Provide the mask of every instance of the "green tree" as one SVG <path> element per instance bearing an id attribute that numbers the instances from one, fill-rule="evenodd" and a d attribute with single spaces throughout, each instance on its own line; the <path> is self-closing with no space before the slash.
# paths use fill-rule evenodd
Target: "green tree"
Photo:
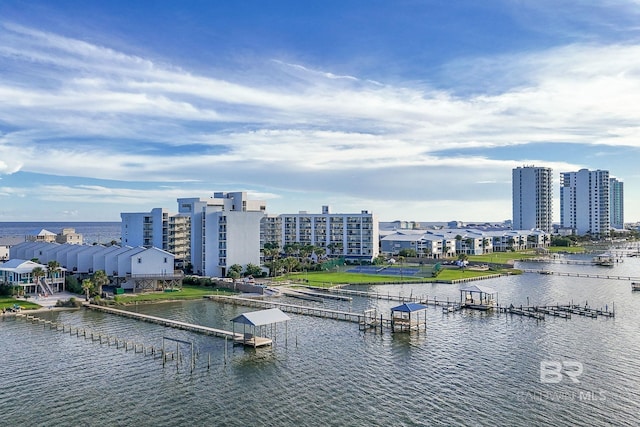
<path id="1" fill-rule="evenodd" d="M 61 266 L 60 263 L 55 260 L 52 260 L 47 263 L 47 271 L 50 279 L 54 280 L 53 279 L 56 275 L 57 271 L 60 270 Z"/>
<path id="2" fill-rule="evenodd" d="M 92 281 L 89 279 L 84 279 L 82 283 L 82 288 L 85 293 L 85 297 L 87 302 L 89 299 L 90 293 L 93 291 L 94 287 Z"/>
<path id="3" fill-rule="evenodd" d="M 289 273 L 296 269 L 296 268 L 299 264 L 299 261 L 294 257 L 288 257 L 283 260 L 283 265 L 287 273 Z"/>
<path id="4" fill-rule="evenodd" d="M 104 270 L 98 270 L 93 274 L 92 279 L 92 283 L 95 285 L 96 291 L 98 295 L 102 295 L 102 288 L 103 286 L 108 284 L 109 283 L 109 279 Z"/>
<path id="5" fill-rule="evenodd" d="M 313 251 L 311 252 L 317 256 L 317 260 L 319 261 L 324 258 L 326 258 L 326 252 L 327 252 L 325 248 L 317 245 L 313 246 Z"/>
<path id="6" fill-rule="evenodd" d="M 300 258 L 305 259 L 311 256 L 311 255 L 314 251 L 314 246 L 312 245 L 302 245 L 299 250 L 299 252 Z"/>
<path id="7" fill-rule="evenodd" d="M 33 282 L 36 286 L 36 290 L 40 279 L 41 278 L 45 277 L 46 274 L 44 269 L 43 268 L 38 266 L 39 267 L 34 267 L 31 273 L 32 275 Z"/>
<path id="8" fill-rule="evenodd" d="M 230 269 L 227 274 L 227 277 L 231 278 L 233 281 L 233 289 L 236 290 L 237 279 L 241 276 L 241 273 L 236 270 L 232 270 Z"/>
<path id="9" fill-rule="evenodd" d="M 82 287 L 80 283 L 79 285 L 77 278 L 73 275 L 66 275 L 65 278 L 65 288 L 70 292 L 78 294 L 82 293 Z"/>
<path id="10" fill-rule="evenodd" d="M 237 279 L 241 277 L 241 274 L 243 269 L 241 265 L 239 264 L 234 264 L 229 267 L 229 269 L 227 273 L 227 277 L 231 278 L 233 281 L 234 290 L 236 290 L 236 285 Z"/>
<path id="11" fill-rule="evenodd" d="M 232 271 L 238 273 L 238 275 L 241 275 L 243 268 L 240 264 L 234 264 L 230 266 L 228 272 L 231 273 Z M 228 277 L 230 277 L 229 275 Z"/>
<path id="12" fill-rule="evenodd" d="M 247 276 L 260 277 L 262 274 L 262 270 L 260 266 L 250 263 L 246 265 L 245 270 L 245 275 Z"/>
<path id="13" fill-rule="evenodd" d="M 385 260 L 385 257 L 382 255 L 378 255 L 377 257 L 373 259 L 372 264 L 376 265 L 380 265 L 384 264 Z"/>
<path id="14" fill-rule="evenodd" d="M 269 269 L 269 274 L 274 277 L 277 269 L 278 260 L 280 253 L 280 249 L 278 243 L 272 242 L 266 242 L 263 247 L 264 263 Z"/>
<path id="15" fill-rule="evenodd" d="M 400 256 L 405 258 L 410 257 L 416 257 L 417 255 L 417 253 L 415 249 L 411 248 L 404 248 L 399 251 L 399 254 Z"/>

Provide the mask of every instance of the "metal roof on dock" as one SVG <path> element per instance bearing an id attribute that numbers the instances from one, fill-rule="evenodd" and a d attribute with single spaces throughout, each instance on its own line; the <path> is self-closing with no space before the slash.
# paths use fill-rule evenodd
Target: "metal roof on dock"
<path id="1" fill-rule="evenodd" d="M 424 310 L 428 308 L 427 306 L 417 303 L 416 303 L 410 302 L 412 303 L 405 303 L 399 306 L 395 307 L 392 308 L 391 311 L 406 312 L 412 312 L 422 310 Z"/>
<path id="2" fill-rule="evenodd" d="M 479 292 L 489 294 L 494 294 L 498 292 L 494 289 L 486 286 L 473 285 L 468 286 L 463 288 L 460 288 L 460 291 L 473 292 Z"/>
<path id="3" fill-rule="evenodd" d="M 244 324 L 254 326 L 259 326 L 281 322 L 290 320 L 290 317 L 280 310 L 276 308 L 244 313 L 232 319 L 231 322 Z"/>

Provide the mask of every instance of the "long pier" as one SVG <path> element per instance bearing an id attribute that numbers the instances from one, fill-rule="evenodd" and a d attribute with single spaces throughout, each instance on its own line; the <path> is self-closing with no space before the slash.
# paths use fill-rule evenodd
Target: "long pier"
<path id="1" fill-rule="evenodd" d="M 105 344 L 109 347 L 113 346 L 117 349 L 123 349 L 127 352 L 131 351 L 136 354 L 141 354 L 144 356 L 149 356 L 162 358 L 162 367 L 164 368 L 169 360 L 176 361 L 176 370 L 178 372 L 185 359 L 184 353 L 179 350 L 179 344 L 191 345 L 190 366 L 190 370 L 192 374 L 196 366 L 196 360 L 200 356 L 194 352 L 194 348 L 192 342 L 163 337 L 163 343 L 161 347 L 157 347 L 152 345 L 148 345 L 114 335 L 107 334 L 89 329 L 64 323 L 48 320 L 26 313 L 16 313 L 14 319 L 23 319 L 28 322 L 33 323 L 42 324 L 44 329 L 48 328 L 57 332 L 67 333 L 71 336 L 75 335 L 76 337 L 85 339 L 101 345 Z M 166 350 L 165 339 L 176 343 L 175 351 Z M 211 369 L 211 354 L 209 353 L 207 359 L 207 371 Z M 227 364 L 227 351 L 225 345 L 224 363 Z"/>
<path id="2" fill-rule="evenodd" d="M 310 286 L 306 286 L 307 288 L 315 290 L 320 290 L 341 295 L 346 295 L 363 297 L 368 298 L 373 298 L 381 300 L 396 301 L 401 303 L 410 302 L 417 302 L 425 305 L 446 306 L 457 303 L 457 300 L 444 299 L 437 299 L 437 297 L 429 298 L 429 296 L 405 296 L 399 293 L 396 295 L 389 292 L 385 293 L 362 291 L 337 288 L 329 288 L 327 289 Z"/>
<path id="3" fill-rule="evenodd" d="M 534 263 L 546 263 L 561 264 L 584 265 L 597 265 L 592 262 L 594 261 L 586 260 L 578 260 L 555 258 L 526 258 L 516 261 L 518 262 L 525 263 L 529 262 Z"/>
<path id="4" fill-rule="evenodd" d="M 323 292 L 315 292 L 306 290 L 286 288 L 279 288 L 279 291 L 286 294 L 286 292 L 291 291 L 296 293 L 305 295 L 324 299 L 328 299 L 344 301 L 351 301 L 352 299 L 351 297 L 340 295 Z M 323 290 L 325 288 L 314 288 L 309 287 L 310 289 Z"/>
<path id="5" fill-rule="evenodd" d="M 615 311 L 612 306 L 612 311 L 592 308 L 575 304 L 569 304 L 565 305 L 555 304 L 557 305 L 533 306 L 522 306 L 517 307 L 513 306 L 496 305 L 495 309 L 501 312 L 519 315 L 539 319 L 543 319 L 546 314 L 555 317 L 570 319 L 572 314 L 588 317 L 595 318 L 599 316 L 608 317 L 615 317 Z M 458 312 L 466 306 L 454 300 L 444 300 L 435 298 L 423 297 L 406 297 L 399 294 L 397 296 L 389 293 L 383 293 L 343 289 L 339 288 L 326 289 L 326 291 L 349 295 L 393 301 L 403 302 L 417 302 L 424 305 L 435 306 L 442 306 L 444 312 Z"/>
<path id="6" fill-rule="evenodd" d="M 314 316 L 359 323 L 364 320 L 364 313 L 359 313 L 342 311 L 313 307 L 261 300 L 257 299 L 218 295 L 209 295 L 204 297 L 210 300 L 225 303 L 266 309 L 273 308 L 277 308 L 284 312 Z"/>
<path id="7" fill-rule="evenodd" d="M 576 260 L 572 259 L 550 258 L 522 258 L 524 259 L 517 260 L 517 262 L 524 263 L 528 262 L 535 263 L 546 263 L 561 264 L 584 265 L 591 265 L 596 266 L 600 265 L 592 260 Z M 611 259 L 615 263 L 619 263 L 623 262 L 621 258 L 616 257 Z"/>
<path id="8" fill-rule="evenodd" d="M 132 318 L 150 323 L 158 324 L 160 325 L 207 335 L 220 337 L 224 338 L 239 339 L 243 338 L 242 334 L 195 324 L 168 319 L 139 313 L 91 304 L 84 306 L 93 310 L 100 311 L 124 317 Z"/>
<path id="9" fill-rule="evenodd" d="M 27 313 L 17 313 L 15 316 L 16 319 L 20 318 L 32 323 L 42 324 L 44 328 L 74 335 L 77 337 L 82 338 L 110 346 L 115 346 L 116 349 L 123 349 L 127 351 L 131 350 L 135 353 L 141 353 L 145 355 L 156 355 L 174 358 L 173 352 L 167 352 L 160 348 L 129 340 L 116 336 L 94 331 L 90 329 L 44 319 Z"/>
<path id="10" fill-rule="evenodd" d="M 622 276 L 610 275 L 592 274 L 582 273 L 564 272 L 560 272 L 549 270 L 522 269 L 523 272 L 530 273 L 535 273 L 549 275 L 553 275 L 571 277 L 593 278 L 600 279 L 620 280 L 633 281 L 640 281 L 640 277 Z"/>

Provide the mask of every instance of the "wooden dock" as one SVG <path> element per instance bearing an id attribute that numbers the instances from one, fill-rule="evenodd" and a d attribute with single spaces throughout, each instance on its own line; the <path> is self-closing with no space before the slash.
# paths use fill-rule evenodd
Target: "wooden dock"
<path id="1" fill-rule="evenodd" d="M 412 302 L 416 302 L 424 305 L 439 306 L 459 305 L 459 301 L 447 298 L 446 300 L 435 297 L 424 296 L 416 296 L 412 295 L 408 296 L 404 296 L 399 293 L 396 295 L 389 292 L 385 293 L 351 290 L 339 288 L 331 288 L 327 289 L 308 286 L 306 287 L 310 289 L 325 290 L 323 291 L 344 295 L 357 296 L 359 297 L 370 298 L 389 301 L 396 301 L 401 303 Z"/>
<path id="2" fill-rule="evenodd" d="M 249 338 L 244 337 L 243 334 L 200 325 L 163 318 L 114 308 L 90 304 L 86 306 L 87 308 L 108 313 L 156 324 L 177 329 L 185 330 L 206 335 L 232 339 L 234 343 L 241 343 L 248 346 L 255 347 L 270 345 L 273 343 L 271 338 L 253 336 Z"/>
<path id="3" fill-rule="evenodd" d="M 336 294 L 328 293 L 322 288 L 317 288 L 307 287 L 305 288 L 316 290 L 316 291 L 303 290 L 298 288 L 294 289 L 288 288 L 278 288 L 282 293 L 286 293 L 288 291 L 293 291 L 297 293 L 318 298 L 325 299 L 329 299 L 343 301 L 351 301 L 352 297 L 341 295 Z"/>
<path id="4" fill-rule="evenodd" d="M 611 318 L 615 317 L 615 310 L 610 311 L 606 308 L 605 310 L 592 308 L 575 304 L 559 305 L 534 306 L 520 306 L 516 307 L 512 305 L 508 306 L 500 306 L 498 311 L 529 317 L 533 317 L 540 320 L 544 320 L 544 316 L 548 315 L 561 318 L 570 319 L 572 315 L 577 315 L 591 318 L 604 317 Z"/>
<path id="5" fill-rule="evenodd" d="M 615 275 L 589 274 L 582 273 L 562 272 L 558 272 L 550 270 L 522 269 L 522 271 L 526 273 L 535 273 L 549 275 L 553 275 L 571 277 L 593 278 L 600 279 L 620 280 L 625 281 L 640 281 L 640 277 L 623 276 Z"/>
<path id="6" fill-rule="evenodd" d="M 314 316 L 358 323 L 364 321 L 364 313 L 359 313 L 342 311 L 313 307 L 290 304 L 264 300 L 231 296 L 215 295 L 210 295 L 203 297 L 215 301 L 225 303 L 266 309 L 273 308 L 278 308 L 284 312 Z"/>
<path id="7" fill-rule="evenodd" d="M 242 339 L 242 334 L 224 330 L 168 319 L 114 308 L 90 304 L 85 307 L 94 310 L 104 312 L 147 322 L 178 329 L 185 330 L 202 334 L 232 339 L 237 338 Z"/>

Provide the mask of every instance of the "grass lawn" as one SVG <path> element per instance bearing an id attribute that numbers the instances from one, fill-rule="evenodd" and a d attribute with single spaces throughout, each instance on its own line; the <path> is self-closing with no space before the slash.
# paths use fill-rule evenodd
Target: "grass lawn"
<path id="1" fill-rule="evenodd" d="M 280 281 L 286 280 L 304 282 L 308 280 L 307 284 L 320 287 L 330 287 L 337 284 L 386 283 L 398 283 L 402 282 L 406 283 L 417 282 L 445 281 L 466 278 L 497 274 L 497 271 L 477 271 L 457 269 L 444 269 L 437 278 L 425 277 L 415 277 L 385 276 L 370 274 L 335 272 L 319 272 L 297 273 L 291 273 L 275 280 Z"/>
<path id="2" fill-rule="evenodd" d="M 22 309 L 27 310 L 38 309 L 43 307 L 30 301 L 21 300 L 17 300 L 13 298 L 9 297 L 0 297 L 0 310 L 6 308 L 13 307 L 14 304 L 18 304 Z"/>
<path id="3" fill-rule="evenodd" d="M 585 253 L 586 251 L 584 247 L 580 246 L 573 246 L 569 247 L 563 246 L 555 246 L 553 247 L 549 247 L 549 251 L 553 253 L 561 252 L 576 253 Z"/>
<path id="4" fill-rule="evenodd" d="M 223 295 L 234 295 L 233 291 L 222 290 L 209 287 L 191 286 L 183 286 L 182 290 L 171 292 L 155 292 L 139 294 L 127 294 L 114 296 L 117 303 L 127 304 L 137 302 L 153 302 L 177 300 L 185 300 L 200 299 L 207 295 L 212 295 L 216 294 Z"/>
<path id="5" fill-rule="evenodd" d="M 481 255 L 469 255 L 468 260 L 472 262 L 482 262 L 490 264 L 496 263 L 499 264 L 506 264 L 510 261 L 537 257 L 541 256 L 532 251 L 524 251 L 522 252 L 498 252 Z"/>
<path id="6" fill-rule="evenodd" d="M 445 269 L 436 277 L 438 278 L 428 279 L 428 281 L 436 281 L 434 280 L 445 281 L 454 280 L 468 278 L 486 276 L 494 275 L 499 273 L 499 271 L 477 271 L 465 269 Z"/>

